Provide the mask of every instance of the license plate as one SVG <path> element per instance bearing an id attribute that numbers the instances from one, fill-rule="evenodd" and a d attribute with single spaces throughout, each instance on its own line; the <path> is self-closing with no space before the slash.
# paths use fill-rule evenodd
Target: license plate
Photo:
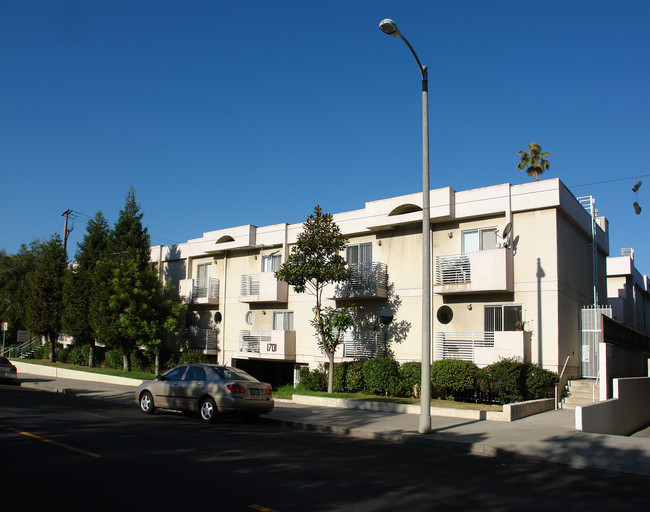
<path id="1" fill-rule="evenodd" d="M 250 389 L 250 394 L 254 396 L 259 396 L 261 394 L 261 390 L 259 389 Z"/>

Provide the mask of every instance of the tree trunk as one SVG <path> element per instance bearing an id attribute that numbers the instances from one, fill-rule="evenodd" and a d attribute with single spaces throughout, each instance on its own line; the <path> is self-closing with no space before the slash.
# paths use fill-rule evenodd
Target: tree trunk
<path id="1" fill-rule="evenodd" d="M 56 353 L 55 353 L 57 337 L 49 334 L 48 338 L 50 343 L 50 347 L 49 358 L 50 363 L 55 363 L 56 361 Z"/>
<path id="2" fill-rule="evenodd" d="M 333 393 L 333 388 L 334 366 L 334 351 L 328 351 L 327 354 L 329 361 L 329 365 L 328 388 L 328 393 L 331 394 Z"/>
<path id="3" fill-rule="evenodd" d="M 94 342 L 91 342 L 90 346 L 89 344 L 89 360 L 88 364 L 89 368 L 93 368 L 94 366 Z"/>
<path id="4" fill-rule="evenodd" d="M 125 372 L 130 372 L 130 362 L 129 355 L 125 353 L 123 355 L 123 368 Z"/>
<path id="5" fill-rule="evenodd" d="M 155 374 L 156 376 L 160 374 L 160 356 L 158 352 L 156 352 L 155 357 Z"/>

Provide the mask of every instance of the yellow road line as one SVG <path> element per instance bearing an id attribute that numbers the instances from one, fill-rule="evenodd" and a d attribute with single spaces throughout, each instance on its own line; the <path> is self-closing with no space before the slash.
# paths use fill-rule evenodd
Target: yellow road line
<path id="1" fill-rule="evenodd" d="M 38 435 L 16 429 L 14 428 L 8 427 L 8 429 L 19 434 L 47 443 L 70 450 L 92 457 L 97 458 L 101 458 L 102 456 L 97 454 L 80 449 L 38 436 Z"/>

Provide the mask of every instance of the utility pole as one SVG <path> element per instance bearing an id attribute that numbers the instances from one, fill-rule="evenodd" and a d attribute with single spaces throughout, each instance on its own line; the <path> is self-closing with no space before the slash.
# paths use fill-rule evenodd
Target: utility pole
<path id="1" fill-rule="evenodd" d="M 64 227 L 63 244 L 63 248 L 67 260 L 67 241 L 69 233 L 75 228 L 70 228 L 68 231 L 68 219 L 71 213 L 73 213 L 74 212 L 70 209 L 65 210 L 62 215 L 64 218 Z"/>

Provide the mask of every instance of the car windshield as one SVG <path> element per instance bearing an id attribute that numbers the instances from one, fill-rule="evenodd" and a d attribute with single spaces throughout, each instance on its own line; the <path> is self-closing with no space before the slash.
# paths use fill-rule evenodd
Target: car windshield
<path id="1" fill-rule="evenodd" d="M 242 370 L 237 368 L 227 367 L 212 367 L 215 372 L 222 378 L 226 380 L 235 380 L 258 381 L 254 377 Z"/>

